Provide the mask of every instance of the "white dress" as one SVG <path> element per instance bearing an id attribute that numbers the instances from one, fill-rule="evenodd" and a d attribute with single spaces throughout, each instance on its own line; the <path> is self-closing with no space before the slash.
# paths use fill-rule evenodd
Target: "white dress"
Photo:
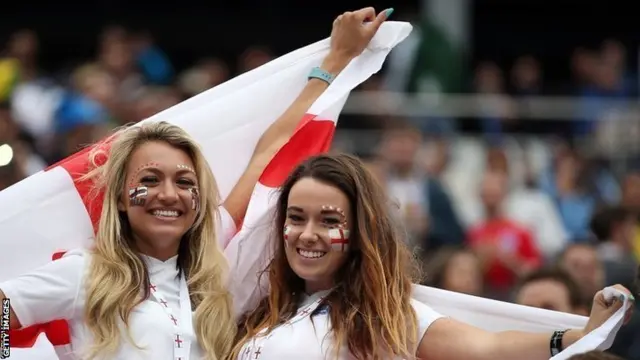
<path id="1" fill-rule="evenodd" d="M 91 255 L 85 250 L 74 250 L 66 253 L 63 257 L 27 274 L 0 284 L 0 288 L 11 301 L 11 305 L 22 325 L 26 327 L 59 319 L 67 320 L 70 329 L 71 347 L 78 360 L 92 343 L 92 338 L 84 320 L 84 310 L 86 298 L 85 282 Z M 152 299 L 147 299 L 133 309 L 129 321 L 129 330 L 132 338 L 142 350 L 137 349 L 122 336 L 120 346 L 115 355 L 107 357 L 111 360 L 173 360 L 175 328 L 162 305 Z M 165 262 L 143 255 L 149 270 L 150 280 L 162 294 L 173 314 L 180 314 L 180 279 L 177 268 L 177 255 Z M 182 337 L 186 343 L 190 343 L 189 359 L 194 360 L 203 358 L 203 352 L 197 341 L 193 327 L 182 329 Z M 229 228 L 235 226 L 229 214 L 221 207 L 222 224 L 218 224 L 221 236 L 234 233 Z M 124 335 L 124 328 L 121 322 L 122 333 Z"/>
<path id="2" fill-rule="evenodd" d="M 327 295 L 329 291 L 323 291 L 307 297 L 300 306 L 296 315 L 286 323 L 278 327 L 268 334 L 262 334 L 251 339 L 243 345 L 237 360 L 333 360 L 334 350 L 331 346 L 331 338 L 327 335 L 330 328 L 330 318 L 328 314 L 329 308 L 323 308 L 313 316 L 313 323 L 308 315 L 317 308 L 322 297 Z M 412 299 L 411 304 L 416 312 L 418 323 L 418 342 L 422 338 L 432 323 L 443 316 L 424 304 Z M 346 345 L 340 351 L 339 360 L 350 359 Z"/>

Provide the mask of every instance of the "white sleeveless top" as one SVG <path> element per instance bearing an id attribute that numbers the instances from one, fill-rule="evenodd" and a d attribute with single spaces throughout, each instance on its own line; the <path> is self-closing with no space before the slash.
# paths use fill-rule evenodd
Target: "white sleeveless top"
<path id="1" fill-rule="evenodd" d="M 300 306 L 296 315 L 286 323 L 281 325 L 268 334 L 264 333 L 253 338 L 243 345 L 237 360 L 295 360 L 299 359 L 310 360 L 333 360 L 335 351 L 331 345 L 332 341 L 329 335 L 330 325 L 329 308 L 322 308 L 313 317 L 313 323 L 309 315 L 317 308 L 321 299 L 329 293 L 329 291 L 323 291 L 307 297 Z M 426 305 L 412 299 L 411 304 L 416 312 L 418 323 L 418 331 L 417 338 L 419 342 L 431 324 L 442 316 Z M 340 351 L 339 359 L 349 359 L 348 347 L 344 346 Z"/>
<path id="2" fill-rule="evenodd" d="M 23 327 L 44 323 L 59 319 L 68 320 L 71 336 L 71 347 L 76 358 L 80 359 L 92 343 L 92 337 L 85 323 L 84 314 L 86 295 L 86 276 L 91 256 L 87 250 L 71 250 L 60 259 L 52 262 L 32 272 L 0 284 L 0 288 L 11 301 L 12 306 Z M 144 349 L 140 350 L 128 342 L 123 323 L 120 324 L 122 331 L 121 344 L 115 355 L 97 359 L 122 360 L 173 360 L 175 330 L 162 305 L 151 299 L 147 299 L 133 309 L 129 321 L 129 332 L 136 345 Z M 177 256 L 164 261 L 142 255 L 149 269 L 150 281 L 162 294 L 173 314 L 180 314 L 179 290 L 180 286 L 177 265 Z M 190 343 L 189 360 L 201 360 L 204 354 L 197 341 L 193 327 L 183 330 L 181 337 Z M 234 234 L 230 227 L 235 227 L 232 219 L 225 209 L 220 207 L 222 222 L 219 226 L 219 234 Z"/>

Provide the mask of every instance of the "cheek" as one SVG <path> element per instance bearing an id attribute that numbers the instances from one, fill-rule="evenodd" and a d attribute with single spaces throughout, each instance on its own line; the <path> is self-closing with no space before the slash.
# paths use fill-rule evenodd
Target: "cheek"
<path id="1" fill-rule="evenodd" d="M 200 209 L 201 199 L 200 195 L 199 190 L 197 187 L 193 187 L 189 189 L 189 196 L 191 204 L 191 209 L 196 211 L 197 213 Z"/>
<path id="2" fill-rule="evenodd" d="M 149 191 L 148 187 L 141 185 L 137 186 L 130 187 L 127 191 L 127 199 L 129 206 L 133 207 L 136 206 L 145 206 L 146 200 L 149 195 Z"/>
<path id="3" fill-rule="evenodd" d="M 342 228 L 333 228 L 328 230 L 328 234 L 327 234 L 332 250 L 345 253 L 347 252 L 349 247 L 349 243 L 350 231 Z"/>

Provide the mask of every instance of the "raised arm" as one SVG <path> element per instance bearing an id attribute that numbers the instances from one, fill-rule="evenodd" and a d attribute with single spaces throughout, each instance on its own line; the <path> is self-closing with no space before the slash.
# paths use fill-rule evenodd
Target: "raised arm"
<path id="1" fill-rule="evenodd" d="M 434 322 L 429 328 L 420 343 L 417 355 L 420 359 L 433 360 L 489 360 L 498 359 L 543 360 L 551 358 L 550 345 L 552 333 L 531 333 L 516 331 L 510 331 L 495 333 L 486 331 L 449 318 L 444 318 Z M 616 297 L 611 304 L 607 304 L 601 290 L 594 299 L 594 304 L 588 324 L 584 329 L 573 329 L 566 332 L 561 339 L 560 349 L 564 349 L 579 340 L 586 334 L 600 326 L 622 306 L 622 301 Z M 616 285 L 619 290 L 629 293 L 625 288 Z"/>
<path id="2" fill-rule="evenodd" d="M 288 142 L 302 118 L 312 105 L 328 87 L 328 82 L 314 78 L 309 80 L 306 86 L 301 93 L 291 105 L 266 131 L 259 140 L 247 168 L 225 201 L 223 205 L 237 224 L 241 223 L 245 215 L 252 192 L 261 174 L 272 159 L 282 147 Z M 376 15 L 374 8 L 366 8 L 353 12 L 347 12 L 340 16 L 334 21 L 331 37 L 331 47 L 330 52 L 322 63 L 321 69 L 327 72 L 335 77 L 348 65 L 350 61 L 362 53 L 381 25 L 391 13 L 391 8 Z"/>

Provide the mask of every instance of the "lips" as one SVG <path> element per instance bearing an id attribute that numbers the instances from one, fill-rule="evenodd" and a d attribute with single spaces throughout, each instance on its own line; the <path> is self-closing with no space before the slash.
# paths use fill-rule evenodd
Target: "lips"
<path id="1" fill-rule="evenodd" d="M 182 215 L 182 213 L 180 210 L 172 209 L 155 209 L 150 211 L 151 214 L 157 217 L 162 218 L 176 218 Z"/>
<path id="2" fill-rule="evenodd" d="M 309 259 L 317 259 L 321 258 L 327 254 L 327 252 L 314 250 L 307 250 L 299 248 L 295 249 L 299 255 L 304 258 Z"/>

